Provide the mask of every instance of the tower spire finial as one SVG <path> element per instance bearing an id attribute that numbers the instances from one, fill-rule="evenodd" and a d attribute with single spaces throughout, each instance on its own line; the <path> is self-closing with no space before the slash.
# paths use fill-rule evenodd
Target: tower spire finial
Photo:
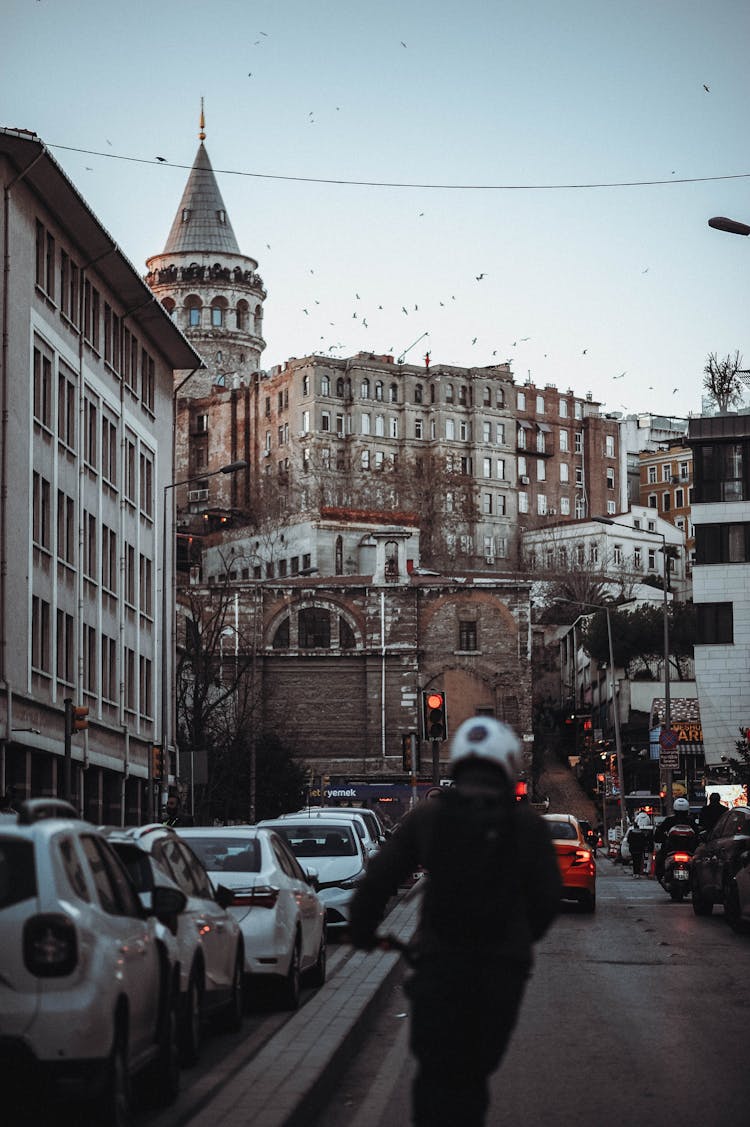
<path id="1" fill-rule="evenodd" d="M 204 99 L 201 97 L 200 127 L 199 138 L 202 141 L 204 141 L 206 136 L 205 131 Z"/>

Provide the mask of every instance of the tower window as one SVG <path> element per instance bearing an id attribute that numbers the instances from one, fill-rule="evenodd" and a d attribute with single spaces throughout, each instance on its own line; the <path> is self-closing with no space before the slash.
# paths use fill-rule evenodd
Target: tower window
<path id="1" fill-rule="evenodd" d="M 191 216 L 191 209 L 187 208 L 182 208 L 182 214 L 181 219 L 182 223 L 189 223 Z"/>
<path id="2" fill-rule="evenodd" d="M 217 212 L 217 218 L 220 224 L 226 224 L 226 213 L 224 209 L 218 209 Z"/>

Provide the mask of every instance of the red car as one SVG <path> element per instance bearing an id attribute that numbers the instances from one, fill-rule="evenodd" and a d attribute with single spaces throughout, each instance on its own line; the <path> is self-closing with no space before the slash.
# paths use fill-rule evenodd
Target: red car
<path id="1" fill-rule="evenodd" d="M 563 886 L 562 899 L 577 901 L 585 912 L 594 912 L 596 905 L 596 867 L 593 850 L 588 843 L 576 818 L 569 814 L 546 814 L 542 816 L 548 824 L 557 855 Z"/>

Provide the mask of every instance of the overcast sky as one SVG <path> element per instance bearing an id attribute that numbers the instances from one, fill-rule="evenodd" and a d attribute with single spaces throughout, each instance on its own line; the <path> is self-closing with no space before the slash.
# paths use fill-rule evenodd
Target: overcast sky
<path id="1" fill-rule="evenodd" d="M 612 411 L 699 412 L 706 356 L 740 350 L 749 369 L 750 239 L 709 230 L 707 218 L 724 214 L 750 223 L 750 153 L 748 149 L 750 7 L 745 0 L 380 0 L 203 0 L 130 0 L 3 0 L 3 63 L 0 69 L 0 123 L 37 132 L 140 273 L 163 247 L 197 149 L 201 96 L 205 99 L 207 147 L 242 252 L 256 259 L 266 286 L 264 367 L 315 352 L 346 356 L 362 349 L 457 365 L 485 365 L 510 359 L 515 378 L 591 393 Z"/>

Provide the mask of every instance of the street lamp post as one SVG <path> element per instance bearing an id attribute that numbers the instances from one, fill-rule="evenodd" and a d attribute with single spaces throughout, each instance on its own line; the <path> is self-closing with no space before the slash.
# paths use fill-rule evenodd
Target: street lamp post
<path id="1" fill-rule="evenodd" d="M 664 715 L 663 730 L 667 732 L 671 730 L 670 652 L 668 583 L 669 567 L 669 561 L 665 533 L 647 529 L 638 530 L 645 535 L 659 537 L 662 541 L 663 563 L 663 654 L 664 676 Z M 671 768 L 665 770 L 666 811 L 669 816 L 673 811 L 673 773 Z M 592 521 L 602 524 L 615 525 L 618 523 L 606 517 L 591 517 Z"/>
<path id="2" fill-rule="evenodd" d="M 174 585 L 176 569 L 172 558 L 168 571 L 167 538 L 167 496 L 168 492 L 184 485 L 220 474 L 233 474 L 247 467 L 247 461 L 239 460 L 223 466 L 216 470 L 193 476 L 166 484 L 163 488 L 162 529 L 162 598 L 161 621 L 161 714 L 160 733 L 165 774 L 169 775 L 168 762 L 168 749 L 170 745 L 171 711 L 169 704 L 170 695 L 169 690 L 172 661 L 174 650 L 173 640 L 174 599 L 172 599 L 172 612 L 169 616 L 169 630 L 168 621 L 167 576 L 170 576 L 170 589 Z M 147 804 L 147 821 L 154 821 L 154 788 L 151 773 L 151 761 L 149 757 L 148 771 Z M 172 542 L 174 547 L 174 536 Z"/>
<path id="3" fill-rule="evenodd" d="M 258 690 L 257 683 L 258 662 L 257 658 L 259 642 L 263 640 L 263 606 L 262 589 L 269 585 L 280 585 L 278 580 L 267 579 L 255 582 L 255 602 L 253 618 L 252 665 L 252 687 L 253 701 L 250 755 L 250 773 L 249 818 L 250 824 L 255 824 L 257 813 L 257 756 L 258 732 L 260 725 L 260 706 L 261 694 Z M 293 577 L 306 577 L 317 573 L 319 569 L 313 566 L 301 568 Z"/>

